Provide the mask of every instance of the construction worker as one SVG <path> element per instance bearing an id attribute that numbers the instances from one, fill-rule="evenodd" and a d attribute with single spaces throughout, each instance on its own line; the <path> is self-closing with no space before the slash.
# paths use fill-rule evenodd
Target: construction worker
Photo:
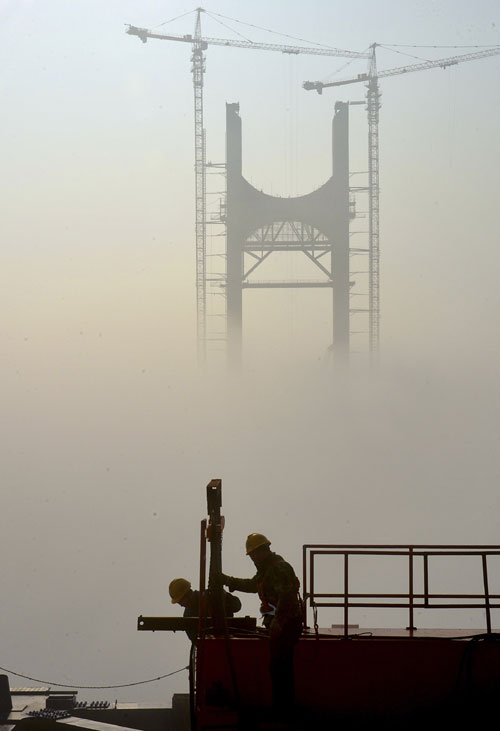
<path id="1" fill-rule="evenodd" d="M 243 579 L 222 575 L 223 583 L 231 591 L 239 591 L 259 594 L 264 626 L 268 629 L 270 640 L 270 671 L 272 683 L 272 693 L 273 707 L 278 714 L 287 715 L 293 707 L 294 693 L 294 649 L 302 631 L 302 608 L 298 592 L 300 583 L 291 565 L 270 549 L 271 542 L 262 534 L 252 532 L 246 540 L 246 553 L 256 566 L 257 572 L 252 579 Z"/>
<path id="2" fill-rule="evenodd" d="M 191 588 L 191 583 L 184 578 L 176 578 L 170 582 L 169 589 L 172 604 L 180 604 L 184 609 L 183 617 L 199 617 L 200 613 L 200 592 Z M 224 607 L 226 617 L 231 617 L 241 609 L 241 601 L 236 597 L 224 591 L 223 594 Z M 206 593 L 207 607 L 207 616 L 213 616 L 211 599 L 209 589 Z M 195 642 L 197 637 L 197 630 L 185 630 L 192 642 Z"/>

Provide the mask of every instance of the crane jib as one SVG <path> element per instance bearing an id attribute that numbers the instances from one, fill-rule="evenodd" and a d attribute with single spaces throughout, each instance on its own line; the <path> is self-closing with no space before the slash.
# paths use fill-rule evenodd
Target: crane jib
<path id="1" fill-rule="evenodd" d="M 393 68 L 380 71 L 375 74 L 361 74 L 354 78 L 333 82 L 304 82 L 303 88 L 307 90 L 315 89 L 317 90 L 325 88 L 368 81 L 371 78 L 382 78 L 410 73 L 436 68 L 446 69 L 448 67 L 462 63 L 500 55 L 500 46 L 496 46 L 482 51 L 445 58 L 428 61 L 422 63 Z"/>
<path id="2" fill-rule="evenodd" d="M 292 55 L 314 55 L 344 57 L 365 59 L 369 58 L 369 54 L 361 52 L 350 51 L 341 49 L 287 45 L 235 40 L 212 37 L 204 37 L 196 38 L 190 34 L 184 35 L 168 35 L 155 33 L 147 29 L 129 25 L 125 33 L 138 36 L 145 43 L 148 38 L 155 39 L 191 43 L 200 42 L 205 50 L 209 45 L 214 45 L 247 49 L 279 52 Z"/>

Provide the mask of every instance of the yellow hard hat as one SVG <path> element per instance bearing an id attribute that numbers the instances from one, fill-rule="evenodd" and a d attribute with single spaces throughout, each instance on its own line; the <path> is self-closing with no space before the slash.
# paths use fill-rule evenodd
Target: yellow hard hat
<path id="1" fill-rule="evenodd" d="M 187 593 L 191 588 L 191 583 L 187 580 L 183 578 L 176 578 L 170 582 L 169 587 L 169 593 L 171 597 L 172 604 L 178 603 Z"/>
<path id="2" fill-rule="evenodd" d="M 271 545 L 271 543 L 263 534 L 257 533 L 252 533 L 247 537 L 246 542 L 246 553 L 247 555 L 256 549 L 264 545 Z"/>

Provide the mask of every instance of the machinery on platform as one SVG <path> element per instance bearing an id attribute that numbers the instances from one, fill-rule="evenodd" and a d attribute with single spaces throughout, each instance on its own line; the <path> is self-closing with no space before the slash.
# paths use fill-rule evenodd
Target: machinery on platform
<path id="1" fill-rule="evenodd" d="M 500 678 L 500 634 L 493 629 L 492 613 L 500 607 L 500 594 L 492 590 L 492 580 L 498 576 L 499 545 L 338 545 L 308 544 L 303 546 L 302 585 L 304 630 L 295 649 L 295 703 L 293 729 L 382 727 L 386 728 L 476 728 L 496 711 Z M 109 731 L 132 728 L 148 731 L 193 731 L 284 728 L 270 721 L 271 689 L 268 634 L 253 617 L 225 618 L 223 608 L 222 565 L 222 538 L 224 526 L 221 479 L 212 480 L 207 486 L 208 517 L 200 522 L 200 617 L 138 617 L 138 631 L 197 631 L 197 640 L 191 644 L 189 695 L 174 695 L 172 708 L 77 703 L 75 691 L 54 692 L 49 688 L 10 689 L 7 676 L 0 676 L 0 731 L 55 731 L 61 727 Z M 433 585 L 441 573 L 435 568 L 444 560 L 463 563 L 465 557 L 478 565 L 474 592 L 441 591 Z M 432 629 L 416 626 L 436 610 L 473 610 L 484 615 L 484 627 L 477 629 Z M 403 612 L 407 617 L 404 628 L 380 628 L 352 623 L 352 612 L 374 613 L 381 610 Z M 372 566 L 386 559 L 392 562 L 392 572 L 405 580 L 405 591 L 389 592 L 384 586 L 388 573 Z M 342 622 L 320 629 L 319 612 L 341 612 Z M 365 567 L 364 586 L 360 586 L 360 561 Z M 210 594 L 211 616 L 207 616 L 207 590 Z M 457 575 L 464 574 L 459 565 Z"/>

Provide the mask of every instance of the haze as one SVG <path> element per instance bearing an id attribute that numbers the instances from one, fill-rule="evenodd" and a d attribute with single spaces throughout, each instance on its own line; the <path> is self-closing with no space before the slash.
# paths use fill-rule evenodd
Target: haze
<path id="1" fill-rule="evenodd" d="M 370 371 L 363 348 L 355 343 L 350 376 L 335 376 L 326 352 L 331 341 L 329 299 L 320 292 L 249 293 L 245 300 L 244 368 L 240 377 L 229 377 L 220 364 L 201 375 L 195 364 L 193 117 L 189 46 L 127 37 L 124 23 L 153 27 L 192 8 L 174 1 L 4 0 L 0 3 L 1 64 L 2 320 L 2 445 L 0 666 L 40 679 L 78 685 L 121 684 L 158 676 L 187 664 L 188 642 L 183 635 L 136 633 L 136 616 L 171 614 L 167 586 L 173 576 L 198 577 L 199 520 L 205 515 L 204 487 L 211 477 L 223 478 L 225 568 L 244 577 L 253 569 L 243 553 L 244 537 L 253 530 L 269 534 L 275 548 L 299 568 L 302 544 L 314 542 L 498 543 L 500 253 L 498 248 L 500 57 L 382 81 L 381 168 L 382 337 L 380 367 Z M 212 47 L 207 52 L 205 100 L 208 158 L 224 161 L 225 102 L 239 102 L 243 124 L 244 174 L 259 188 L 284 196 L 308 192 L 326 180 L 331 162 L 330 127 L 335 101 L 363 100 L 363 86 L 326 90 L 322 96 L 301 90 L 303 80 L 329 79 L 346 59 L 295 57 Z M 206 0 L 208 10 L 332 46 L 362 51 L 371 43 L 460 46 L 499 45 L 500 9 L 494 0 L 336 1 L 256 0 L 252 3 Z M 169 701 L 172 692 L 187 688 L 185 673 L 165 681 L 119 691 L 80 691 L 80 698 Z M 365 107 L 351 108 L 351 169 L 366 169 Z M 400 52 L 433 59 L 469 50 L 397 48 Z M 412 59 L 380 48 L 380 69 L 411 63 Z M 452 626 L 477 626 L 478 617 L 464 612 L 459 618 L 439 617 Z M 192 14 L 163 28 L 174 33 L 192 33 Z M 204 17 L 206 35 L 232 38 L 231 31 Z M 337 77 L 365 72 L 364 63 L 354 62 Z M 247 597 L 244 612 L 256 614 L 257 598 Z M 254 29 L 252 40 L 281 39 Z M 12 686 L 30 683 L 10 676 Z"/>

